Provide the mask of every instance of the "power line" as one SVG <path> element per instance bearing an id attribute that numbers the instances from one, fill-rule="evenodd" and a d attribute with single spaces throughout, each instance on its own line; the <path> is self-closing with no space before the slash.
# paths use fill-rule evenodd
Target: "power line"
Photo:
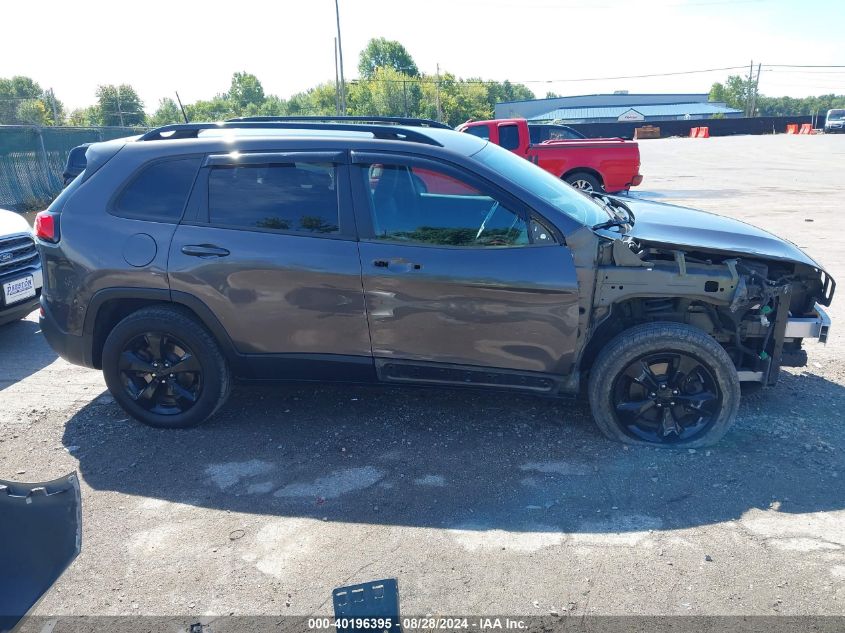
<path id="1" fill-rule="evenodd" d="M 506 81 L 513 84 L 550 83 L 600 81 L 619 80 L 696 74 L 745 69 L 746 65 L 717 68 L 636 75 L 600 77 L 533 80 L 506 80 L 501 81 L 489 80 L 455 79 L 456 82 L 467 84 L 492 85 L 504 83 Z M 435 83 L 437 78 L 421 77 L 410 77 L 405 79 L 396 79 L 374 78 L 352 80 L 359 82 L 400 83 L 410 81 L 421 83 Z"/>
<path id="2" fill-rule="evenodd" d="M 845 68 L 845 65 L 805 65 L 783 64 L 766 64 L 767 67 L 774 68 Z"/>

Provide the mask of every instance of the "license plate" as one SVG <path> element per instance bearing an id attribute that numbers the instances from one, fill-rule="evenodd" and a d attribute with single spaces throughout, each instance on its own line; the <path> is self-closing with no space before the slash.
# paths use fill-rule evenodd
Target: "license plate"
<path id="1" fill-rule="evenodd" d="M 23 278 L 11 281 L 3 284 L 4 299 L 7 305 L 35 296 L 36 292 L 34 285 L 32 276 L 28 276 Z"/>

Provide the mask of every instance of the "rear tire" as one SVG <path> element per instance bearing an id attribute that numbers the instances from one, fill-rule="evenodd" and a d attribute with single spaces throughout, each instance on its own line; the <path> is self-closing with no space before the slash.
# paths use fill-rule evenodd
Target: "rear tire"
<path id="1" fill-rule="evenodd" d="M 740 399 L 740 386 L 735 366 L 722 346 L 705 332 L 684 324 L 668 322 L 656 322 L 637 326 L 623 332 L 608 343 L 598 356 L 591 370 L 588 390 L 591 409 L 597 426 L 609 438 L 629 444 L 690 448 L 708 446 L 720 440 L 734 423 Z"/>
<path id="2" fill-rule="evenodd" d="M 224 404 L 230 392 L 232 380 L 230 370 L 217 342 L 208 330 L 190 314 L 178 307 L 158 306 L 139 310 L 120 321 L 109 334 L 103 347 L 102 364 L 104 378 L 113 397 L 129 415 L 149 426 L 164 428 L 184 428 L 196 425 L 210 417 Z"/>
<path id="3" fill-rule="evenodd" d="M 594 192 L 602 192 L 604 190 L 599 180 L 592 174 L 585 172 L 575 172 L 565 177 L 563 180 L 575 188 L 586 193 Z"/>

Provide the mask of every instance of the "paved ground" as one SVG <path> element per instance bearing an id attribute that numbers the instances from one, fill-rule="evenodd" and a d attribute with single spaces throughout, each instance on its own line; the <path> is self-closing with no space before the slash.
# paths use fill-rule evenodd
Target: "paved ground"
<path id="1" fill-rule="evenodd" d="M 105 392 L 101 375 L 59 361 L 43 341 L 34 318 L 0 329 L 0 477 L 31 481 L 49 479 L 75 469 L 81 474 L 84 504 L 84 552 L 37 609 L 39 614 L 329 614 L 332 587 L 383 577 L 399 577 L 404 613 L 594 614 L 845 614 L 845 368 L 845 300 L 834 303 L 835 331 L 827 347 L 811 346 L 809 368 L 787 372 L 777 389 L 743 400 L 737 427 L 714 450 L 672 452 L 627 448 L 604 440 L 592 426 L 586 405 L 506 395 L 423 390 L 320 386 L 240 387 L 222 413 L 205 427 L 182 432 L 157 431 L 130 421 Z M 748 220 L 796 241 L 845 281 L 842 167 L 845 162 L 845 137 L 775 137 L 642 141 L 645 183 L 638 195 L 695 206 Z"/>

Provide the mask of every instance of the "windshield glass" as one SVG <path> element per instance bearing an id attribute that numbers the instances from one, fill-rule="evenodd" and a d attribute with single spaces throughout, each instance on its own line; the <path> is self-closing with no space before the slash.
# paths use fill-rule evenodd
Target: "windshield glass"
<path id="1" fill-rule="evenodd" d="M 607 221 L 610 215 L 603 207 L 540 167 L 494 144 L 490 143 L 472 157 L 500 173 L 506 178 L 549 203 L 562 213 L 582 224 L 590 226 Z"/>
<path id="2" fill-rule="evenodd" d="M 826 118 L 829 120 L 841 120 L 845 119 L 845 110 L 831 110 Z"/>

